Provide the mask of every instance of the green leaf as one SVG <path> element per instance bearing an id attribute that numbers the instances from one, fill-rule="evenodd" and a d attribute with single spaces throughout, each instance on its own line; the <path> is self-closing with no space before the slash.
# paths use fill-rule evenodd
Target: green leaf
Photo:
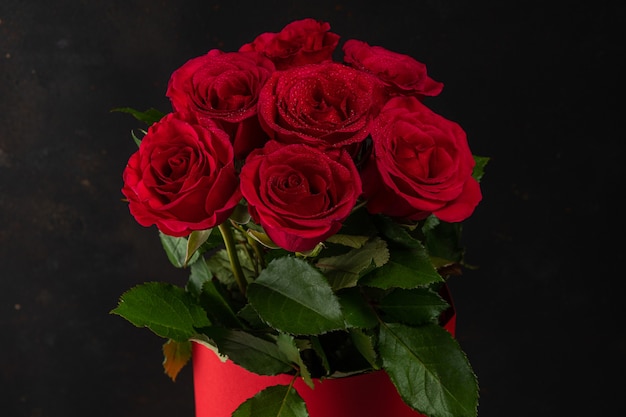
<path id="1" fill-rule="evenodd" d="M 258 313 L 262 320 L 278 330 L 296 335 L 312 335 L 345 328 L 344 321 L 339 302 L 325 278 L 320 272 L 305 261 L 292 257 L 284 257 L 273 260 L 248 287 L 247 292 L 248 300 Z"/>
<path id="2" fill-rule="evenodd" d="M 428 252 L 431 256 L 438 264 L 438 266 L 442 266 L 462 261 L 465 249 L 461 243 L 462 227 L 462 223 L 449 223 L 441 221 L 432 216 L 428 219 L 428 223 L 424 225 L 423 229 L 425 236 L 426 245 Z"/>
<path id="3" fill-rule="evenodd" d="M 189 235 L 187 240 L 187 244 L 185 257 L 183 265 L 188 265 L 196 252 L 207 240 L 211 234 L 212 229 L 206 229 L 208 230 L 194 231 Z"/>
<path id="4" fill-rule="evenodd" d="M 338 244 L 354 248 L 360 248 L 369 240 L 369 236 L 355 235 L 350 235 L 342 234 L 338 233 L 329 237 L 326 242 Z"/>
<path id="5" fill-rule="evenodd" d="M 244 307 L 239 310 L 236 314 L 238 318 L 242 320 L 251 328 L 255 330 L 269 330 L 271 329 L 267 324 L 263 322 L 254 308 L 250 304 L 246 304 Z"/>
<path id="6" fill-rule="evenodd" d="M 222 249 L 215 252 L 210 258 L 206 260 L 207 265 L 213 274 L 224 284 L 229 285 L 235 283 L 235 279 L 233 273 L 227 250 Z M 252 280 L 255 276 L 255 268 L 243 245 L 236 245 L 236 251 L 244 275 L 247 280 Z"/>
<path id="7" fill-rule="evenodd" d="M 480 182 L 484 173 L 485 166 L 486 166 L 490 159 L 489 157 L 485 157 L 474 155 L 475 164 L 472 175 L 478 182 Z"/>
<path id="8" fill-rule="evenodd" d="M 328 375 L 331 369 L 328 357 L 324 348 L 322 344 L 317 336 L 311 336 L 309 339 L 311 347 L 321 362 L 321 365 L 326 375 Z"/>
<path id="9" fill-rule="evenodd" d="M 211 272 L 207 266 L 204 259 L 200 259 L 198 262 L 194 262 L 190 267 L 190 274 L 189 279 L 186 286 L 187 291 L 191 294 L 197 298 L 201 295 L 203 290 L 203 286 L 213 278 L 213 276 Z"/>
<path id="10" fill-rule="evenodd" d="M 160 282 L 150 282 L 135 287 L 124 293 L 121 297 L 118 306 L 110 312 L 119 315 L 138 327 L 147 327 L 159 336 L 182 342 L 187 340 L 196 333 L 195 329 L 211 325 L 204 311 L 185 290 L 171 284 Z"/>
<path id="11" fill-rule="evenodd" d="M 422 230 L 426 235 L 439 225 L 440 221 L 437 217 L 431 214 L 430 216 L 429 216 L 423 221 Z"/>
<path id="12" fill-rule="evenodd" d="M 279 249 L 280 247 L 272 241 L 266 233 L 253 229 L 248 229 L 247 232 L 251 237 L 264 246 L 270 249 Z"/>
<path id="13" fill-rule="evenodd" d="M 216 251 L 209 259 L 206 259 L 206 264 L 209 269 L 213 275 L 226 285 L 230 285 L 236 282 L 235 281 L 228 255 L 227 251 L 224 249 Z"/>
<path id="14" fill-rule="evenodd" d="M 453 337 L 446 330 L 435 324 L 414 328 L 399 324 L 381 324 L 378 346 L 384 368 L 404 401 L 412 408 L 431 417 L 473 417 L 477 416 L 478 388 L 476 377 L 465 355 Z"/>
<path id="15" fill-rule="evenodd" d="M 363 329 L 376 327 L 378 323 L 377 317 L 371 307 L 361 294 L 358 288 L 352 288 L 340 291 L 337 295 L 344 315 L 347 327 L 352 328 L 361 328 Z"/>
<path id="16" fill-rule="evenodd" d="M 225 354 L 236 364 L 252 372 L 262 375 L 275 375 L 288 372 L 293 369 L 288 359 L 275 343 L 255 336 L 242 330 L 237 330 L 213 327 L 203 329 L 203 333 L 213 341 L 218 348 L 221 354 Z"/>
<path id="17" fill-rule="evenodd" d="M 250 216 L 247 205 L 242 202 L 237 205 L 232 213 L 229 218 L 234 222 L 241 225 L 246 224 L 251 221 L 251 216 Z"/>
<path id="18" fill-rule="evenodd" d="M 385 241 L 379 238 L 374 238 L 363 246 L 359 248 L 351 250 L 345 254 L 319 259 L 316 265 L 324 274 L 335 291 L 342 288 L 354 287 L 361 276 L 366 272 L 372 269 L 384 265 L 389 259 L 389 252 Z"/>
<path id="19" fill-rule="evenodd" d="M 407 228 L 385 216 L 379 215 L 374 218 L 376 225 L 383 235 L 390 241 L 407 248 L 421 249 L 423 246 L 421 242 L 410 234 Z"/>
<path id="20" fill-rule="evenodd" d="M 423 288 L 406 290 L 397 289 L 382 298 L 378 304 L 378 308 L 395 320 L 411 325 L 422 325 L 430 322 L 436 323 L 441 313 L 447 309 L 449 305 L 442 297 L 429 289 Z"/>
<path id="21" fill-rule="evenodd" d="M 188 242 L 186 237 L 175 237 L 167 235 L 159 230 L 159 236 L 163 247 L 170 262 L 177 268 L 182 268 L 196 261 L 199 255 L 198 253 L 195 253 L 187 263 L 187 250 Z"/>
<path id="22" fill-rule="evenodd" d="M 379 288 L 388 289 L 395 287 L 409 289 L 428 285 L 435 282 L 443 282 L 443 278 L 439 274 L 431 262 L 428 254 L 424 248 L 419 248 L 391 251 L 391 260 L 380 268 L 375 269 L 363 277 L 359 282 L 361 284 Z"/>
<path id="23" fill-rule="evenodd" d="M 207 314 L 213 324 L 233 328 L 239 328 L 243 327 L 233 310 L 227 299 L 227 293 L 223 289 L 220 283 L 212 280 L 208 280 L 203 284 L 200 296 L 200 302 L 204 307 Z M 196 270 L 196 265 L 206 265 L 203 260 L 195 263 L 191 266 L 192 271 Z"/>
<path id="24" fill-rule="evenodd" d="M 243 403 L 232 415 L 232 417 L 309 417 L 304 401 L 292 386 L 282 385 L 275 385 L 265 389 Z"/>
<path id="25" fill-rule="evenodd" d="M 360 329 L 350 329 L 349 332 L 353 343 L 356 348 L 372 367 L 374 369 L 380 369 L 381 365 L 379 356 L 376 350 L 377 337 Z"/>
<path id="26" fill-rule="evenodd" d="M 123 107 L 121 108 L 115 108 L 110 111 L 115 112 L 121 112 L 130 114 L 138 120 L 150 125 L 158 121 L 166 115 L 162 112 L 154 108 L 150 108 L 144 111 L 139 111 L 133 108 L 127 107 Z"/>
<path id="27" fill-rule="evenodd" d="M 292 336 L 285 333 L 280 333 L 277 338 L 277 345 L 279 348 L 291 362 L 297 365 L 300 374 L 306 384 L 312 389 L 315 387 L 309 371 L 300 354 L 300 351 L 295 342 L 295 340 Z"/>
<path id="28" fill-rule="evenodd" d="M 131 131 L 131 136 L 138 147 L 141 145 L 141 141 L 142 139 L 137 136 L 134 131 Z M 147 132 L 145 130 L 139 129 L 139 131 L 143 133 L 144 137 Z"/>

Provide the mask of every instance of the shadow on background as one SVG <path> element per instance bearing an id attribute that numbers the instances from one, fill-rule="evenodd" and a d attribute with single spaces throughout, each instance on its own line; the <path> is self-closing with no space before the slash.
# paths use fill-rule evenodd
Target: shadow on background
<path id="1" fill-rule="evenodd" d="M 149 1 L 136 0 L 97 2 L 59 0 L 54 2 L 3 0 L 0 6 L 0 278 L 0 408 L 2 416 L 193 416 L 192 373 L 188 366 L 174 384 L 161 372 L 161 339 L 109 314 L 123 290 L 150 279 L 183 283 L 187 275 L 168 266 L 153 228 L 144 229 L 134 222 L 121 198 L 121 172 L 134 148 L 129 131 L 139 125 L 127 115 L 109 112 L 119 106 L 170 108 L 164 95 L 169 75 L 187 60 L 216 47 L 230 52 L 264 31 L 278 31 L 291 20 L 309 17 L 329 21 L 333 32 L 410 55 L 428 65 L 430 75 L 445 84 L 443 94 L 427 102 L 434 110 L 465 127 L 473 153 L 492 157 L 483 181 L 484 200 L 465 227 L 468 261 L 479 266 L 450 282 L 458 313 L 458 338 L 478 374 L 481 390 L 480 417 L 617 415 L 622 410 L 626 349 L 622 321 L 624 306 L 616 286 L 621 280 L 623 209 L 618 201 L 624 186 L 622 108 L 623 96 L 625 5 L 602 1 L 556 8 L 530 2 L 396 1 L 365 5 L 358 1 L 281 2 Z"/>

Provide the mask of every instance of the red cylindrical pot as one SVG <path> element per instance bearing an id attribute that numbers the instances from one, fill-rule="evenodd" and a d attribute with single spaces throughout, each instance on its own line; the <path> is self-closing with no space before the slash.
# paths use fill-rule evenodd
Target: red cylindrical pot
<path id="1" fill-rule="evenodd" d="M 404 417 L 425 417 L 409 407 L 404 403 L 387 375 L 383 370 L 346 377 L 333 379 L 314 380 L 314 389 L 309 388 L 299 377 L 294 386 L 305 402 L 311 417 L 379 417 L 383 416 Z M 196 413 L 196 417 L 230 417 L 239 405 L 265 388 L 277 384 L 288 385 L 292 379 L 292 375 L 262 376 L 248 371 L 229 360 L 222 362 L 213 351 L 199 344 L 193 343 L 193 369 Z M 456 322 L 456 315 L 453 308 L 446 316 L 444 326 L 454 337 Z"/>

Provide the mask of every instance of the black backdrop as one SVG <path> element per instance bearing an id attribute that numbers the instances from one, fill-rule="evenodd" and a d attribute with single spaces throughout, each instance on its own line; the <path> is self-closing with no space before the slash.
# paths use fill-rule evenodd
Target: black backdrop
<path id="1" fill-rule="evenodd" d="M 616 415 L 622 411 L 626 352 L 621 294 L 624 225 L 621 198 L 624 187 L 623 75 L 625 6 L 602 0 L 559 7 L 531 1 L 360 1 L 197 1 L 149 0 L 70 1 L 1 0 L 0 11 L 0 416 L 193 416 L 192 368 L 185 368 L 174 384 L 161 372 L 161 339 L 108 313 L 124 290 L 145 280 L 183 281 L 163 256 L 154 230 L 136 224 L 121 201 L 121 171 L 135 147 L 128 133 L 137 125 L 130 116 L 108 111 L 117 106 L 169 108 L 164 93 L 170 73 L 188 59 L 214 48 L 233 50 L 263 31 L 277 31 L 292 20 L 309 16 L 330 22 L 333 32 L 409 54 L 428 65 L 430 76 L 446 84 L 442 95 L 428 102 L 435 110 L 465 127 L 474 153 L 493 157 L 483 181 L 484 200 L 464 228 L 469 262 L 480 266 L 451 282 L 458 314 L 458 339 L 467 352 L 481 383 L 480 417 Z"/>

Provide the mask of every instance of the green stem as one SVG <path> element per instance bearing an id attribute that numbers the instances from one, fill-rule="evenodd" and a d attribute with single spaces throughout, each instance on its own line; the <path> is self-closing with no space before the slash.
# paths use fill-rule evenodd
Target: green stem
<path id="1" fill-rule="evenodd" d="M 260 270 L 265 268 L 265 264 L 263 255 L 259 246 L 258 241 L 251 236 L 242 226 L 236 223 L 233 223 L 233 226 L 243 234 L 246 238 L 248 245 L 252 248 L 254 253 L 254 258 L 250 253 L 248 247 L 244 245 L 247 254 L 255 269 L 255 277 L 258 277 Z"/>
<path id="2" fill-rule="evenodd" d="M 257 261 L 260 266 L 261 269 L 264 269 L 266 267 L 263 255 L 259 246 L 259 243 L 253 238 L 250 235 L 246 234 L 247 239 L 250 246 L 252 247 L 256 257 Z"/>
<path id="3" fill-rule="evenodd" d="M 227 224 L 223 223 L 218 226 L 223 238 L 236 282 L 242 294 L 245 296 L 246 293 L 247 283 L 238 257 L 235 243 L 231 228 Z"/>

